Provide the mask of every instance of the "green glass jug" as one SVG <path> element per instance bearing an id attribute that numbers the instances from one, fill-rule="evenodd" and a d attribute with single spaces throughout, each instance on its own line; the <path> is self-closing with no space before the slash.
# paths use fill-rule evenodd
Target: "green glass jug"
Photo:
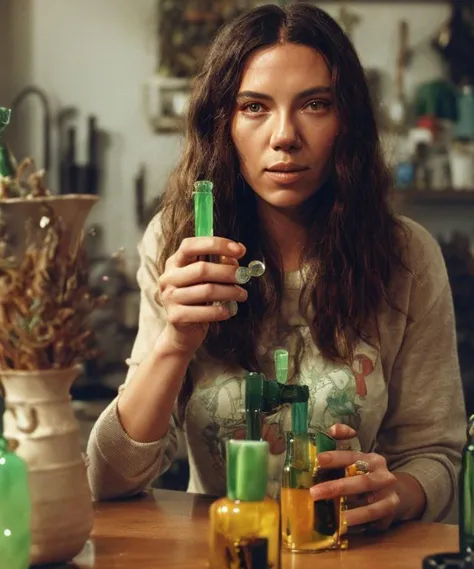
<path id="1" fill-rule="evenodd" d="M 31 534 L 30 529 L 31 502 L 30 500 L 27 468 L 25 462 L 9 449 L 9 444 L 3 434 L 4 399 L 0 396 L 0 566 L 10 569 L 25 569 L 29 568 Z"/>

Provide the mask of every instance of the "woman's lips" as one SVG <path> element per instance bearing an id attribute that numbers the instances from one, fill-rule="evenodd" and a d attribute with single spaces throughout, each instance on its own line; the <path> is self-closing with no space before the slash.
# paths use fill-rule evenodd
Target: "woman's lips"
<path id="1" fill-rule="evenodd" d="M 274 181 L 282 185 L 288 184 L 292 184 L 302 179 L 307 171 L 307 169 L 302 169 L 300 170 L 288 171 L 266 170 L 264 173 Z"/>

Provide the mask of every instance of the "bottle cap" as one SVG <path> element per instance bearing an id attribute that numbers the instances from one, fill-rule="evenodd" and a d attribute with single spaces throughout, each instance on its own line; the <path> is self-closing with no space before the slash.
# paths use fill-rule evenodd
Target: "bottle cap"
<path id="1" fill-rule="evenodd" d="M 264 441 L 229 440 L 226 444 L 227 468 L 227 497 L 233 501 L 238 500 L 251 502 L 262 501 L 266 496 L 268 472 L 268 456 L 269 450 L 268 443 Z"/>
<path id="2" fill-rule="evenodd" d="M 203 180 L 201 181 L 196 181 L 194 184 L 194 188 L 196 192 L 207 193 L 212 193 L 213 189 L 213 184 L 211 181 Z"/>

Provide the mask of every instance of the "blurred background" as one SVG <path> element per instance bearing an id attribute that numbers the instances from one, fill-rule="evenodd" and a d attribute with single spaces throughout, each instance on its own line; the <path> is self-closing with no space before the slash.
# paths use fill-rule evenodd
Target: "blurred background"
<path id="1" fill-rule="evenodd" d="M 38 167 L 46 167 L 52 193 L 95 193 L 102 198 L 89 217 L 86 240 L 93 286 L 107 293 L 112 300 L 94 316 L 100 358 L 87 364 L 84 375 L 76 384 L 72 395 L 85 442 L 94 420 L 115 394 L 126 373 L 125 362 L 136 332 L 139 300 L 135 279 L 137 264 L 136 247 L 180 150 L 190 82 L 217 28 L 236 15 L 266 1 L 247 0 L 0 0 L 0 104 L 14 110 L 7 140 L 16 157 L 33 156 Z M 459 351 L 468 412 L 474 412 L 474 263 L 472 254 L 474 231 L 474 0 L 376 1 L 313 1 L 337 19 L 351 38 L 366 70 L 379 122 L 385 152 L 394 176 L 393 207 L 421 222 L 439 241 L 446 259 L 453 291 L 457 319 Z M 182 452 L 171 472 L 157 484 L 186 489 L 187 461 Z"/>

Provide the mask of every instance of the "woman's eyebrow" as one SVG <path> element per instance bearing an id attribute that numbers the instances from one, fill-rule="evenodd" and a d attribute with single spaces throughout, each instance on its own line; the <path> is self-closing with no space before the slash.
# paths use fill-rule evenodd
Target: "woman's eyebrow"
<path id="1" fill-rule="evenodd" d="M 326 94 L 331 93 L 331 86 L 317 86 L 306 89 L 302 91 L 296 95 L 295 99 L 306 98 L 304 97 L 315 95 Z M 248 90 L 237 93 L 237 100 L 242 99 L 259 99 L 272 101 L 274 99 L 269 95 L 264 93 Z"/>

